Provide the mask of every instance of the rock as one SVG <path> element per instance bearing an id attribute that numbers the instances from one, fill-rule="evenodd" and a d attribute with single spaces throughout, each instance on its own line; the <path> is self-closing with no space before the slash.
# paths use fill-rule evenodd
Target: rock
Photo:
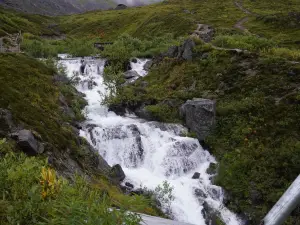
<path id="1" fill-rule="evenodd" d="M 125 185 L 126 186 L 130 188 L 131 189 L 135 188 L 134 187 L 134 185 L 130 184 L 132 183 L 126 182 Z"/>
<path id="2" fill-rule="evenodd" d="M 214 33 L 214 27 L 213 29 L 210 25 L 204 24 L 198 24 L 198 28 L 197 29 L 193 34 L 194 37 L 194 35 L 199 37 L 199 38 L 205 42 L 209 42 L 213 39 Z"/>
<path id="3" fill-rule="evenodd" d="M 18 145 L 21 149 L 24 152 L 28 155 L 30 156 L 34 156 L 43 153 L 44 149 L 44 145 L 36 140 L 33 134 L 30 130 L 20 130 L 20 131 L 11 135 L 17 142 Z"/>
<path id="4" fill-rule="evenodd" d="M 4 137 L 8 135 L 7 134 L 11 132 L 14 127 L 14 124 L 12 119 L 12 115 L 10 111 L 5 109 L 1 109 L 0 107 L 0 137 Z"/>
<path id="5" fill-rule="evenodd" d="M 122 10 L 127 8 L 127 6 L 123 4 L 118 4 L 116 8 L 114 9 L 117 10 Z"/>
<path id="6" fill-rule="evenodd" d="M 64 75 L 60 75 L 56 74 L 58 75 L 54 75 L 52 80 L 53 80 L 54 83 L 69 84 L 70 81 L 68 77 Z"/>
<path id="7" fill-rule="evenodd" d="M 189 100 L 184 104 L 180 107 L 180 114 L 185 120 L 185 122 L 188 128 L 197 134 L 198 139 L 201 141 L 205 139 L 213 128 L 215 124 L 216 108 L 216 102 L 213 100 L 197 98 L 196 98 L 192 100 Z"/>
<path id="8" fill-rule="evenodd" d="M 197 188 L 197 189 L 194 190 L 194 194 L 198 197 L 203 198 L 207 198 L 207 194 L 203 191 L 202 190 Z"/>
<path id="9" fill-rule="evenodd" d="M 64 114 L 68 117 L 73 120 L 74 118 L 75 120 L 75 114 L 72 109 L 67 106 L 62 106 L 61 109 L 63 114 Z"/>
<path id="10" fill-rule="evenodd" d="M 188 39 L 186 40 L 185 40 L 182 46 L 182 51 L 183 49 L 181 57 L 182 58 L 185 60 L 192 60 L 193 56 L 193 48 L 196 46 L 194 41 L 192 39 Z"/>
<path id="11" fill-rule="evenodd" d="M 142 106 L 138 108 L 133 112 L 137 115 L 137 116 L 146 120 L 151 121 L 155 120 L 155 119 L 151 112 L 149 112 L 146 108 L 146 106 Z"/>
<path id="12" fill-rule="evenodd" d="M 125 71 L 127 72 L 123 73 L 123 75 L 125 79 L 129 79 L 139 77 L 139 75 L 136 71 L 132 70 L 128 70 L 130 71 Z"/>
<path id="13" fill-rule="evenodd" d="M 210 163 L 209 167 L 206 171 L 206 173 L 210 175 L 214 175 L 218 173 L 217 172 L 218 164 L 214 163 Z"/>
<path id="14" fill-rule="evenodd" d="M 125 178 L 125 174 L 122 168 L 119 164 L 117 164 L 113 166 L 110 171 L 110 177 L 115 180 L 120 182 L 124 180 Z"/>
<path id="15" fill-rule="evenodd" d="M 130 62 L 131 61 L 125 61 L 123 64 L 123 68 L 122 68 L 124 72 L 132 69 Z M 117 61 L 106 60 L 104 65 L 104 69 L 105 68 L 112 65 L 112 64 L 117 63 L 119 62 Z"/>
<path id="16" fill-rule="evenodd" d="M 193 176 L 192 175 L 192 179 L 199 179 L 200 177 L 200 173 L 199 172 L 195 172 Z"/>
<path id="17" fill-rule="evenodd" d="M 144 190 L 141 188 L 131 191 L 130 195 L 143 195 L 144 194 Z"/>
<path id="18" fill-rule="evenodd" d="M 132 58 L 131 61 L 133 63 L 137 63 L 137 59 L 136 58 Z"/>
<path id="19" fill-rule="evenodd" d="M 205 220 L 205 223 L 208 225 L 219 225 L 218 221 L 222 221 L 220 220 L 220 216 L 218 212 L 214 209 L 205 201 L 203 204 L 202 214 Z"/>
<path id="20" fill-rule="evenodd" d="M 154 61 L 150 60 L 148 61 L 144 64 L 143 68 L 145 71 L 149 71 L 151 68 L 153 64 L 153 62 Z"/>
<path id="21" fill-rule="evenodd" d="M 114 112 L 118 115 L 120 116 L 124 116 L 126 113 L 126 108 L 121 104 L 110 104 L 108 108 L 109 111 L 113 111 Z"/>
<path id="22" fill-rule="evenodd" d="M 163 54 L 164 57 L 175 58 L 178 56 L 178 47 L 176 46 L 171 46 L 166 53 Z"/>

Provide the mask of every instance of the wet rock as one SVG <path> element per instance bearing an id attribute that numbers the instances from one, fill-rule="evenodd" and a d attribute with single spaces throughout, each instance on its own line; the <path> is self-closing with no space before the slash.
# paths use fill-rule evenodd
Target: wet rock
<path id="1" fill-rule="evenodd" d="M 210 163 L 209 167 L 206 171 L 206 173 L 208 173 L 210 175 L 215 175 L 217 172 L 218 164 L 214 163 Z"/>
<path id="2" fill-rule="evenodd" d="M 135 188 L 134 187 L 134 185 L 128 182 L 127 183 L 126 181 L 125 186 L 130 188 L 131 189 Z"/>
<path id="3" fill-rule="evenodd" d="M 120 116 L 124 116 L 126 113 L 126 108 L 121 104 L 110 104 L 108 108 L 108 110 L 114 112 L 118 115 Z"/>
<path id="4" fill-rule="evenodd" d="M 216 108 L 216 102 L 213 100 L 197 98 L 196 98 L 192 100 L 189 100 L 184 104 L 180 107 L 180 114 L 185 120 L 187 127 L 197 134 L 197 136 L 200 141 L 205 139 L 209 134 L 213 128 L 215 124 Z"/>
<path id="5" fill-rule="evenodd" d="M 136 109 L 135 109 L 134 113 L 139 117 L 149 121 L 155 120 L 154 116 L 153 115 L 150 111 L 148 111 L 145 105 L 144 105 L 140 107 Z"/>
<path id="6" fill-rule="evenodd" d="M 119 164 L 117 164 L 113 166 L 110 171 L 110 177 L 115 180 L 120 182 L 124 180 L 125 178 L 125 174 L 122 168 Z"/>
<path id="7" fill-rule="evenodd" d="M 220 220 L 220 216 L 218 212 L 214 209 L 205 201 L 203 204 L 202 214 L 205 220 L 205 223 L 208 225 L 219 225 L 218 221 L 222 221 Z"/>
<path id="8" fill-rule="evenodd" d="M 7 134 L 11 132 L 14 127 L 14 125 L 11 112 L 9 110 L 3 109 L 0 108 L 0 137 L 4 137 L 8 135 Z"/>
<path id="9" fill-rule="evenodd" d="M 125 79 L 128 79 L 135 78 L 139 77 L 139 75 L 136 71 L 132 70 L 128 70 L 130 71 L 126 71 L 123 75 Z"/>
<path id="10" fill-rule="evenodd" d="M 202 198 L 207 198 L 207 194 L 202 190 L 197 188 L 197 189 L 194 190 L 195 197 L 196 196 Z"/>
<path id="11" fill-rule="evenodd" d="M 138 62 L 136 58 L 132 58 L 131 61 L 133 63 L 137 63 Z"/>
<path id="12" fill-rule="evenodd" d="M 193 176 L 192 175 L 192 179 L 199 179 L 200 177 L 200 173 L 199 172 L 195 172 Z"/>
<path id="13" fill-rule="evenodd" d="M 131 191 L 130 195 L 143 195 L 144 194 L 144 190 L 141 188 Z"/>
<path id="14" fill-rule="evenodd" d="M 148 61 L 144 64 L 143 68 L 145 71 L 149 71 L 151 68 L 153 64 L 153 62 L 154 61 L 150 60 Z"/>
<path id="15" fill-rule="evenodd" d="M 11 137 L 16 140 L 18 145 L 23 152 L 30 156 L 34 156 L 43 153 L 44 149 L 44 147 L 43 143 L 38 142 L 33 134 L 30 130 L 21 130 L 16 133 L 12 133 Z"/>

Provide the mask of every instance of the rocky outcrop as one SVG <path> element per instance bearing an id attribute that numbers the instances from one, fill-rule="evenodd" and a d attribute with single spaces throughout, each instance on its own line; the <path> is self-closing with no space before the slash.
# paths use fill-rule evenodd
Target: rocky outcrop
<path id="1" fill-rule="evenodd" d="M 199 24 L 201 23 L 197 24 L 197 29 L 192 33 L 191 37 L 195 37 L 199 38 L 203 41 L 206 42 L 210 42 L 213 38 L 215 32 L 214 28 L 209 25 L 205 24 Z"/>
<path id="2" fill-rule="evenodd" d="M 111 169 L 109 174 L 112 179 L 117 181 L 119 182 L 124 180 L 125 178 L 125 174 L 122 168 L 119 164 L 115 165 L 111 168 Z"/>
<path id="3" fill-rule="evenodd" d="M 23 152 L 30 156 L 34 156 L 40 154 L 44 152 L 44 144 L 40 142 L 36 139 L 34 134 L 29 130 L 21 130 L 17 132 L 10 135 L 15 140 L 16 140 L 18 145 Z"/>
<path id="4" fill-rule="evenodd" d="M 205 223 L 208 225 L 217 225 L 224 224 L 220 218 L 220 216 L 218 212 L 213 208 L 205 201 L 203 205 L 202 214 L 205 220 Z"/>
<path id="5" fill-rule="evenodd" d="M 185 121 L 186 124 L 188 128 L 192 131 L 196 133 L 199 140 L 204 140 L 206 136 L 207 137 L 214 126 L 215 125 L 216 107 L 216 102 L 213 100 L 197 98 L 196 98 L 192 100 L 189 100 L 184 104 L 180 107 L 180 114 Z"/>

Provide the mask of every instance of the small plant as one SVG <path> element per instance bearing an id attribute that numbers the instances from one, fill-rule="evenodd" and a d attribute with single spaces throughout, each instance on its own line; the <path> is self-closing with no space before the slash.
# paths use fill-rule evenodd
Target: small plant
<path id="1" fill-rule="evenodd" d="M 171 184 L 166 181 L 164 181 L 162 185 L 158 185 L 155 189 L 155 190 L 154 194 L 157 200 L 162 204 L 163 208 L 163 209 L 167 215 L 171 216 L 172 212 L 171 207 L 172 202 L 176 199 L 175 198 L 173 194 L 174 187 L 170 185 Z"/>
<path id="2" fill-rule="evenodd" d="M 56 173 L 53 169 L 44 167 L 42 167 L 41 178 L 40 183 L 42 187 L 42 192 L 41 194 L 43 199 L 54 197 L 56 196 L 60 189 L 61 185 L 61 181 L 56 177 Z"/>

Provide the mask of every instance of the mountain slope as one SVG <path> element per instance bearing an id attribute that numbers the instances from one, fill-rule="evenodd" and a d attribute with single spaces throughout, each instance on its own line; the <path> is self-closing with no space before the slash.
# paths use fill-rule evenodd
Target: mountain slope
<path id="1" fill-rule="evenodd" d="M 137 0 L 25 0 L 21 1 L 15 0 L 1 0 L 0 5 L 10 8 L 29 13 L 48 15 L 60 15 L 67 14 L 80 13 L 93 10 L 115 8 L 117 4 L 124 4 L 130 6 L 134 6 L 143 5 L 151 3 L 161 1 L 159 0 L 149 0 L 145 1 Z"/>

